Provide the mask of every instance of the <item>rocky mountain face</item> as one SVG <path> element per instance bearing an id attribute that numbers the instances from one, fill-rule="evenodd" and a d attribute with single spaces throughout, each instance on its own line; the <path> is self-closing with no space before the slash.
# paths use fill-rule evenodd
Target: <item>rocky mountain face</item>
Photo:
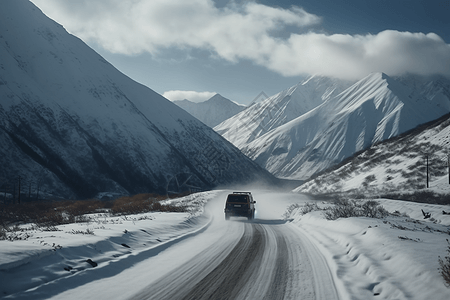
<path id="1" fill-rule="evenodd" d="M 232 132 L 220 130 L 227 121 L 214 128 L 236 144 L 244 153 L 278 177 L 303 180 L 331 166 L 377 142 L 396 136 L 419 125 L 436 119 L 450 111 L 450 100 L 448 94 L 450 83 L 445 77 L 427 78 L 411 75 L 393 79 L 384 73 L 373 73 L 352 85 L 340 93 L 329 98 L 312 109 L 299 115 L 283 125 L 274 127 L 262 134 L 253 134 L 254 130 L 245 126 Z M 271 124 L 271 117 L 264 121 L 254 116 L 253 128 L 257 128 L 259 124 Z M 231 138 L 226 134 L 232 134 Z"/>
<path id="2" fill-rule="evenodd" d="M 351 82 L 319 76 L 313 76 L 296 85 L 249 107 L 240 113 L 217 125 L 214 129 L 228 140 L 241 149 L 268 132 L 292 120 L 318 106 L 338 94 L 351 85 Z"/>
<path id="3" fill-rule="evenodd" d="M 245 109 L 245 106 L 236 104 L 236 103 L 224 97 L 219 94 L 217 94 L 212 97 L 206 101 L 197 103 L 189 101 L 190 100 L 172 101 L 174 103 L 205 124 L 212 128 L 235 115 Z"/>
<path id="4" fill-rule="evenodd" d="M 269 181 L 273 179 L 271 175 L 242 154 L 239 150 L 211 129 L 160 95 L 122 74 L 79 39 L 67 33 L 63 27 L 48 18 L 28 0 L 2 1 L 0 13 L 0 124 L 0 186 L 4 189 L 13 185 L 19 177 L 27 188 L 65 197 L 78 198 L 93 197 L 100 192 L 114 192 L 128 194 L 143 192 L 177 192 L 188 189 L 203 189 L 219 185 L 260 179 Z"/>

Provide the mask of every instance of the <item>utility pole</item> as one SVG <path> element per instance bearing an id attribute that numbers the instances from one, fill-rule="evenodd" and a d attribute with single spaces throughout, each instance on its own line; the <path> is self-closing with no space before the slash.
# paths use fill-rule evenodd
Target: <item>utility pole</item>
<path id="1" fill-rule="evenodd" d="M 29 190 L 28 197 L 28 201 L 30 201 L 31 197 L 31 180 L 29 180 Z"/>
<path id="2" fill-rule="evenodd" d="M 19 189 L 18 200 L 19 205 L 21 201 L 20 202 L 21 198 L 21 176 L 19 176 L 18 179 L 18 187 Z"/>

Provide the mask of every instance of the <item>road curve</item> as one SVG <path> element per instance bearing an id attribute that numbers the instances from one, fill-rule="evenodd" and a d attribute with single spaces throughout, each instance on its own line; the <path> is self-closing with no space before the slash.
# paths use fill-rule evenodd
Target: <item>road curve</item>
<path id="1" fill-rule="evenodd" d="M 302 238 L 303 233 L 294 226 L 279 220 L 255 220 L 251 222 L 237 219 L 226 224 L 234 223 L 230 228 L 237 233 L 235 242 L 226 247 L 219 243 L 213 244 L 175 270 L 153 282 L 130 299 L 268 299 L 309 299 L 330 300 L 339 298 L 331 273 L 324 258 L 317 249 L 306 237 Z"/>

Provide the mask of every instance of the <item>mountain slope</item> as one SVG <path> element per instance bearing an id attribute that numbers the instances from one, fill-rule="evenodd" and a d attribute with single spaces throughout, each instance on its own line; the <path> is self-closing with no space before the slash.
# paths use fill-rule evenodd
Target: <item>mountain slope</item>
<path id="1" fill-rule="evenodd" d="M 450 81 L 445 77 L 441 75 L 419 76 L 411 74 L 406 74 L 402 76 L 395 77 L 395 79 L 412 89 L 416 93 L 420 94 L 421 96 L 433 101 L 440 102 L 443 107 L 441 108 L 449 110 L 450 108 L 450 102 L 444 99 L 450 99 Z"/>
<path id="2" fill-rule="evenodd" d="M 188 100 L 174 101 L 172 102 L 180 107 L 205 124 L 212 128 L 227 119 L 235 115 L 245 109 L 245 106 L 239 105 L 220 95 L 221 94 L 217 94 L 212 97 L 206 101 L 198 103 L 192 102 Z"/>
<path id="3" fill-rule="evenodd" d="M 449 112 L 449 99 L 441 94 L 431 99 L 426 98 L 398 81 L 382 73 L 374 73 L 359 81 L 337 96 L 294 120 L 267 133 L 241 149 L 243 152 L 277 176 L 294 179 L 306 179 L 313 174 L 341 161 L 345 158 L 375 143 L 397 135 L 429 121 L 436 119 Z"/>
<path id="4" fill-rule="evenodd" d="M 243 111 L 213 128 L 224 137 L 236 146 L 241 149 L 254 140 L 279 126 L 283 125 L 307 112 L 326 101 L 352 84 L 351 83 L 335 79 L 318 76 L 312 76 L 306 80 L 263 101 L 252 105 Z"/>
<path id="5" fill-rule="evenodd" d="M 394 194 L 403 194 L 420 191 L 425 192 L 434 192 L 440 194 L 449 194 L 450 190 L 448 168 L 447 163 L 450 132 L 450 115 L 448 114 L 439 119 L 418 127 L 411 131 L 372 146 L 366 150 L 350 158 L 338 165 L 319 174 L 299 187 L 294 191 L 310 193 L 334 193 L 349 192 L 366 195 Z M 439 197 L 442 199 L 435 199 L 442 204 L 448 204 L 448 197 Z M 429 177 L 428 182 L 429 188 L 427 188 L 427 162 Z M 426 200 L 424 196 L 422 201 Z"/>
<path id="6" fill-rule="evenodd" d="M 110 191 L 124 193 L 177 191 L 188 188 L 207 188 L 217 185 L 263 178 L 271 180 L 271 176 L 212 130 L 160 95 L 148 88 L 135 82 L 121 73 L 76 37 L 67 33 L 62 26 L 49 19 L 28 0 L 4 1 L 0 13 L 0 141 L 1 185 L 11 187 L 19 176 L 34 190 L 38 189 L 68 197 L 93 197 L 97 192 Z"/>

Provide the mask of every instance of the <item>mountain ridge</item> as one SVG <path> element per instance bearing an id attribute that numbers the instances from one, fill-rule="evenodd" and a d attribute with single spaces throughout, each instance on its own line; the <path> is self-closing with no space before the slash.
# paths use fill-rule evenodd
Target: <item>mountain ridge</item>
<path id="1" fill-rule="evenodd" d="M 295 119 L 272 130 L 249 143 L 241 149 L 244 153 L 278 177 L 304 180 L 313 174 L 341 161 L 345 158 L 379 141 L 392 137 L 415 127 L 420 124 L 436 119 L 449 111 L 441 108 L 448 107 L 449 99 L 444 97 L 436 97 L 431 100 L 393 78 L 383 73 L 373 73 L 362 79 L 338 95 Z"/>
<path id="2" fill-rule="evenodd" d="M 0 185 L 11 187 L 19 176 L 30 185 L 30 190 L 72 198 L 88 198 L 105 191 L 126 194 L 145 192 L 167 193 L 191 189 L 205 189 L 234 182 L 274 179 L 269 173 L 254 163 L 214 131 L 154 91 L 134 81 L 120 72 L 78 38 L 67 33 L 63 27 L 48 18 L 29 1 L 20 0 L 3 2 L 0 17 L 0 94 L 2 101 L 0 105 L 0 162 L 3 167 L 0 171 Z"/>
<path id="3" fill-rule="evenodd" d="M 249 143 L 268 132 L 294 119 L 326 101 L 334 95 L 338 94 L 351 84 L 349 82 L 321 76 L 312 76 L 285 90 L 249 107 L 240 113 L 214 127 L 215 130 L 239 148 L 242 149 Z"/>

